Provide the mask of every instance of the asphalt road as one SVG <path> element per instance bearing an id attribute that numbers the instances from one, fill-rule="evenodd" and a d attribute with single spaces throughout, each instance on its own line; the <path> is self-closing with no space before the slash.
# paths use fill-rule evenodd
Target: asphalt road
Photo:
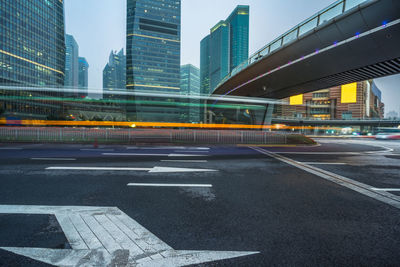
<path id="1" fill-rule="evenodd" d="M 1 213 L 2 206 L 9 205 L 16 209 L 27 205 L 64 207 L 71 206 L 116 207 L 175 250 L 258 252 L 240 257 L 228 257 L 224 260 L 200 263 L 204 266 L 398 266 L 400 259 L 400 142 L 321 139 L 320 146 L 308 147 L 234 147 L 151 147 L 101 146 L 95 150 L 92 146 L 72 145 L 46 145 L 0 144 L 0 247 L 16 247 L 70 250 L 74 247 L 60 223 L 60 218 L 50 214 Z M 38 261 L 0 249 L 0 266 L 50 266 Z M 335 182 L 322 177 L 325 171 L 351 180 Z M 359 193 L 351 181 L 359 182 L 363 188 L 369 188 L 367 193 Z"/>

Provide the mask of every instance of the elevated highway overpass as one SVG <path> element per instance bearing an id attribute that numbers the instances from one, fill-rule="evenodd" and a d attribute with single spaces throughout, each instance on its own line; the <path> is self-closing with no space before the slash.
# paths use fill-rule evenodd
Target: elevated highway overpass
<path id="1" fill-rule="evenodd" d="M 213 95 L 229 95 L 272 98 L 280 99 L 291 96 L 334 86 L 376 78 L 400 73 L 400 0 L 340 0 L 298 25 L 262 48 L 231 72 L 219 85 L 214 91 Z"/>

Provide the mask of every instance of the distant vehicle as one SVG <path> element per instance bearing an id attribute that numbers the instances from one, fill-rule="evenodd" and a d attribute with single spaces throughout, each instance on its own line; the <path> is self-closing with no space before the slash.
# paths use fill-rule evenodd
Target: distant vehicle
<path id="1" fill-rule="evenodd" d="M 375 138 L 378 140 L 400 140 L 400 132 L 396 133 L 397 132 L 380 132 L 382 133 L 378 133 Z"/>

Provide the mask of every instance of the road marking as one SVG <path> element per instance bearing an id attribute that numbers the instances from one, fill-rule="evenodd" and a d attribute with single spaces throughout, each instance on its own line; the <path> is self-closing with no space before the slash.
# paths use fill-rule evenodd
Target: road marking
<path id="1" fill-rule="evenodd" d="M 54 215 L 58 221 L 72 249 L 56 249 L 21 247 L 1 247 L 1 249 L 45 263 L 57 266 L 180 266 L 194 265 L 251 255 L 259 253 L 255 251 L 201 251 L 175 250 L 137 222 L 116 207 L 84 207 L 62 206 L 28 206 L 0 205 L 0 214 L 33 214 Z"/>
<path id="2" fill-rule="evenodd" d="M 150 173 L 169 173 L 190 172 L 216 172 L 219 170 L 207 169 L 198 169 L 186 168 L 164 167 L 160 167 L 156 166 L 151 168 L 141 168 L 119 167 L 64 167 L 60 166 L 62 167 L 47 167 L 46 170 L 81 170 L 102 171 L 147 171 Z"/>
<path id="3" fill-rule="evenodd" d="M 371 188 L 372 190 L 379 191 L 387 191 L 400 192 L 400 188 Z"/>
<path id="4" fill-rule="evenodd" d="M 175 162 L 190 163 L 206 163 L 209 161 L 205 160 L 161 160 L 161 162 Z"/>
<path id="5" fill-rule="evenodd" d="M 129 183 L 126 185 L 130 186 L 145 187 L 203 187 L 210 188 L 213 186 L 210 184 L 163 184 L 157 183 L 159 184 L 145 183 Z"/>
<path id="6" fill-rule="evenodd" d="M 211 151 L 200 151 L 196 150 L 190 151 L 192 150 L 187 150 L 183 152 L 188 153 L 208 153 Z M 182 151 L 175 151 L 173 152 L 178 152 L 178 153 Z"/>
<path id="7" fill-rule="evenodd" d="M 355 152 L 272 152 L 275 154 L 284 154 L 303 155 L 370 155 L 386 153 L 393 152 L 389 150 L 381 150 L 379 151 L 373 151 Z"/>
<path id="8" fill-rule="evenodd" d="M 54 161 L 74 161 L 77 159 L 73 158 L 31 158 L 31 160 L 39 160 Z"/>
<path id="9" fill-rule="evenodd" d="M 191 147 L 173 146 L 159 146 L 157 147 L 126 147 L 126 149 L 131 150 L 139 149 L 140 150 L 160 150 L 164 149 L 177 150 L 188 150 L 186 149 L 193 150 L 208 150 L 211 148 L 205 147 Z"/>
<path id="10" fill-rule="evenodd" d="M 0 150 L 22 150 L 23 148 L 8 147 L 0 147 Z"/>
<path id="11" fill-rule="evenodd" d="M 115 149 L 98 149 L 92 148 L 94 149 L 79 149 L 82 151 L 115 151 Z"/>
<path id="12" fill-rule="evenodd" d="M 327 162 L 299 162 L 303 164 L 314 165 L 347 165 L 347 163 L 343 163 Z"/>
<path id="13" fill-rule="evenodd" d="M 397 208 L 400 209 L 400 197 L 389 193 L 384 191 L 378 191 L 372 190 L 370 186 L 364 184 L 343 176 L 312 166 L 302 163 L 296 161 L 278 154 L 259 148 L 255 147 L 249 147 L 263 154 L 271 157 L 293 166 L 320 177 L 327 180 L 348 188 L 362 194 Z"/>
<path id="14" fill-rule="evenodd" d="M 109 156 L 151 156 L 170 157 L 203 157 L 208 155 L 204 155 L 186 154 L 154 154 L 136 153 L 102 153 L 102 155 Z"/>

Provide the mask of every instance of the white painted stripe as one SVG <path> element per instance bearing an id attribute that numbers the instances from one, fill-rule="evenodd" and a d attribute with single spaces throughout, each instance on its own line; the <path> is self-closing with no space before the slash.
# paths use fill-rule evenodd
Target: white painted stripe
<path id="1" fill-rule="evenodd" d="M 73 158 L 31 158 L 31 160 L 39 160 L 54 161 L 74 161 L 77 159 Z"/>
<path id="2" fill-rule="evenodd" d="M 108 171 L 149 171 L 153 169 L 151 168 L 131 168 L 113 167 L 47 167 L 46 170 L 89 170 Z"/>
<path id="3" fill-rule="evenodd" d="M 24 148 L 20 148 L 8 147 L 0 147 L 0 150 L 21 150 Z"/>
<path id="4" fill-rule="evenodd" d="M 400 209 L 400 197 L 389 193 L 384 191 L 374 191 L 370 186 L 346 177 L 312 166 L 302 163 L 296 161 L 278 154 L 270 152 L 266 150 L 256 147 L 250 147 L 252 149 L 293 166 L 315 175 L 327 180 L 345 187 L 362 194 L 382 202 L 390 205 L 396 208 Z"/>
<path id="5" fill-rule="evenodd" d="M 141 251 L 142 254 L 144 252 L 127 236 L 104 214 L 100 214 L 102 215 L 94 215 L 95 219 L 99 222 L 99 224 L 105 228 L 107 232 L 111 235 L 120 246 L 125 249 L 131 249 L 131 248 L 136 251 Z"/>
<path id="6" fill-rule="evenodd" d="M 150 156 L 169 157 L 203 157 L 208 155 L 204 155 L 186 154 L 155 154 L 137 153 L 102 153 L 102 155 L 109 156 Z"/>
<path id="7" fill-rule="evenodd" d="M 64 214 L 59 214 L 55 213 L 56 217 L 69 243 L 74 250 L 83 250 L 88 249 L 87 245 L 77 231 L 70 219 L 68 215 Z"/>
<path id="8" fill-rule="evenodd" d="M 372 190 L 379 191 L 387 191 L 400 192 L 400 188 L 371 188 Z"/>
<path id="9" fill-rule="evenodd" d="M 161 160 L 161 162 L 174 162 L 189 163 L 206 163 L 209 161 L 205 160 Z"/>
<path id="10" fill-rule="evenodd" d="M 128 186 L 146 187 L 204 187 L 209 188 L 213 186 L 210 184 L 160 184 L 142 183 L 129 183 Z"/>
<path id="11" fill-rule="evenodd" d="M 47 167 L 46 170 L 84 170 L 105 171 L 147 171 L 150 173 L 167 173 L 188 172 L 215 172 L 219 170 L 207 169 L 198 169 L 186 168 L 164 167 L 158 167 L 156 166 L 152 168 L 136 168 L 114 167 Z"/>
<path id="12" fill-rule="evenodd" d="M 109 253 L 110 253 L 116 250 L 122 249 L 122 248 L 113 238 L 99 223 L 93 216 L 83 215 L 82 217 L 88 226 L 93 232 L 97 238 L 102 244 Z"/>
<path id="13" fill-rule="evenodd" d="M 83 239 L 89 249 L 105 249 L 103 246 L 83 220 L 79 214 L 75 213 L 72 213 L 68 215 L 71 221 L 80 235 Z"/>
<path id="14" fill-rule="evenodd" d="M 347 163 L 343 163 L 327 162 L 299 162 L 303 164 L 316 165 L 347 165 Z"/>
<path id="15" fill-rule="evenodd" d="M 99 149 L 101 148 L 97 149 L 93 148 L 94 149 L 79 149 L 82 151 L 115 151 L 115 149 Z"/>
<path id="16" fill-rule="evenodd" d="M 183 152 L 188 153 L 209 153 L 209 151 L 205 151 L 193 150 L 194 151 L 190 150 L 186 150 Z M 178 152 L 178 153 L 183 151 L 175 151 L 173 152 Z"/>

